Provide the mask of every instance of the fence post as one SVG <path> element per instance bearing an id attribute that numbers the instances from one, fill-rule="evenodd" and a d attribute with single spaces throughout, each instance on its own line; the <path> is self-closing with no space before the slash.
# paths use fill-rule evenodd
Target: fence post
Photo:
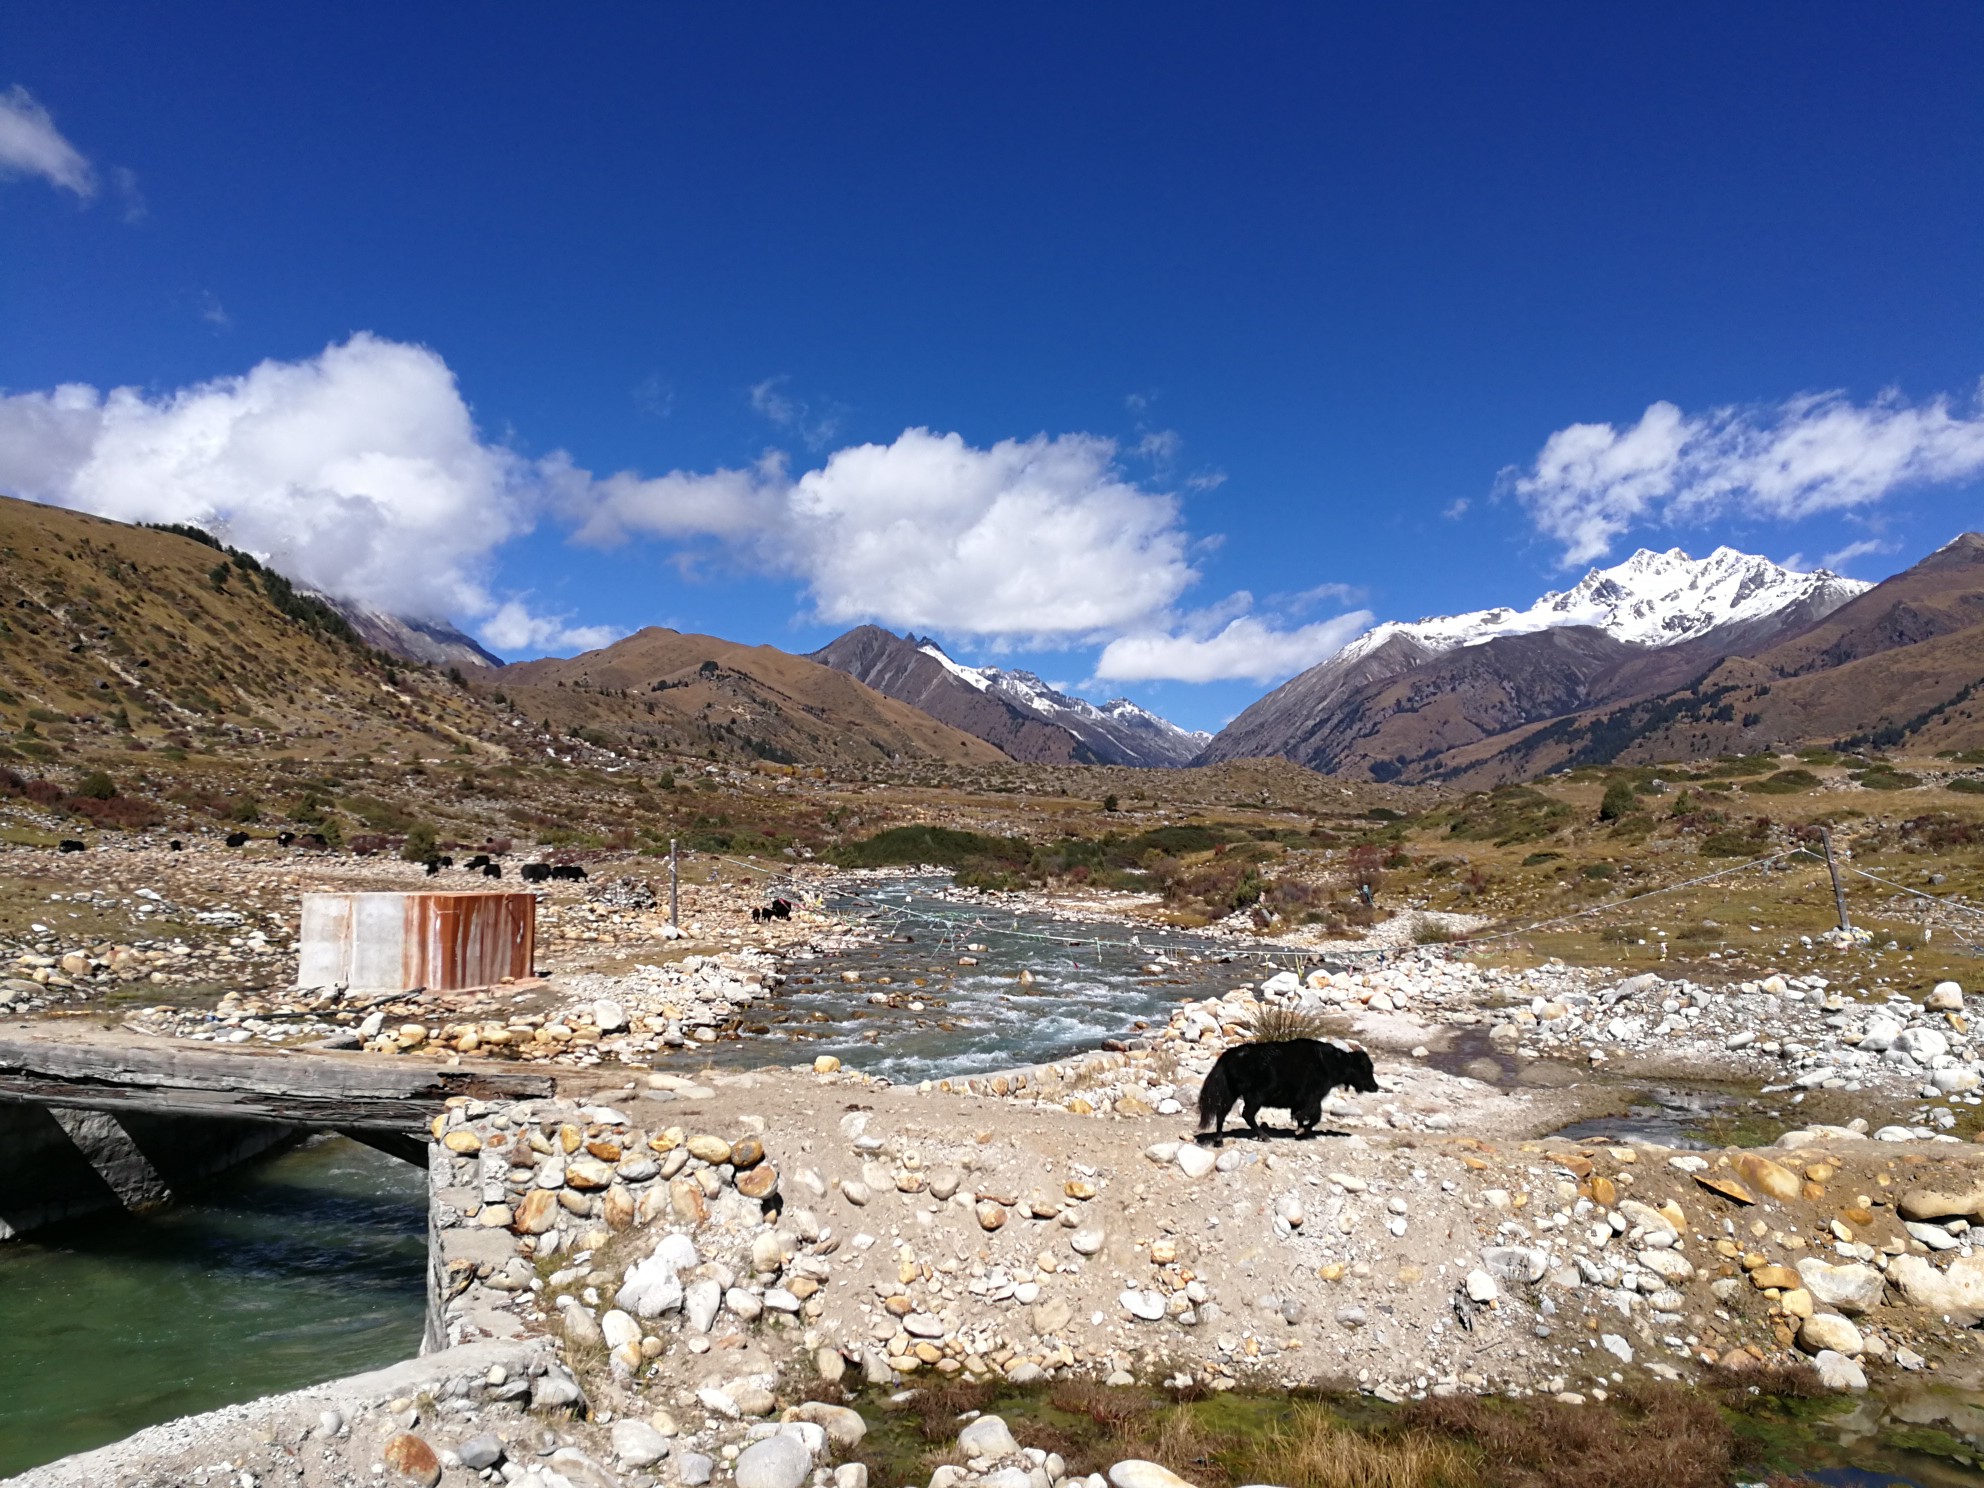
<path id="1" fill-rule="evenodd" d="M 1825 861 L 1832 881 L 1840 932 L 1850 935 L 1852 930 L 1842 883 L 1836 861 L 1829 827 L 1821 827 L 1821 837 Z"/>
<path id="2" fill-rule="evenodd" d="M 679 928 L 679 866 L 677 844 L 677 839 L 670 839 L 670 860 L 669 869 L 670 901 L 669 922 L 672 927 Z"/>

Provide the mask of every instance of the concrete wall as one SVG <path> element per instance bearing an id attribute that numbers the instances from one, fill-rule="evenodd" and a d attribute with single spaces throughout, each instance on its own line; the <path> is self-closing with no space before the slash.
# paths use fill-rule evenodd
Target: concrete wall
<path id="1" fill-rule="evenodd" d="M 0 1102 L 0 1151 L 7 1154 L 5 1181 L 0 1184 L 0 1240 L 14 1238 L 60 1221 L 118 1209 L 139 1210 L 169 1202 L 206 1180 L 299 1135 L 298 1128 L 269 1122 L 89 1111 Z"/>

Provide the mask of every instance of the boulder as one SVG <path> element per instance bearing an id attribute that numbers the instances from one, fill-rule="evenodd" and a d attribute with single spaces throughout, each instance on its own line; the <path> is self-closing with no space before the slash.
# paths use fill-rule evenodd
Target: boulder
<path id="1" fill-rule="evenodd" d="M 658 1253 L 629 1269 L 615 1299 L 617 1307 L 643 1318 L 657 1317 L 682 1305 L 684 1292 L 675 1267 L 665 1255 Z"/>
<path id="2" fill-rule="evenodd" d="M 1860 1331 L 1847 1318 L 1831 1313 L 1816 1313 L 1801 1322 L 1797 1336 L 1798 1347 L 1813 1355 L 1830 1350 L 1851 1358 L 1860 1354 L 1864 1346 Z"/>
<path id="3" fill-rule="evenodd" d="M 382 1454 L 389 1481 L 414 1485 L 418 1488 L 433 1488 L 441 1479 L 441 1464 L 433 1448 L 422 1437 L 403 1431 L 386 1441 Z"/>
<path id="4" fill-rule="evenodd" d="M 1179 1147 L 1175 1159 L 1177 1166 L 1190 1179 L 1202 1178 L 1214 1170 L 1218 1156 L 1195 1144 L 1186 1144 Z"/>
<path id="5" fill-rule="evenodd" d="M 996 1415 L 982 1415 L 967 1424 L 959 1434 L 958 1449 L 966 1458 L 1000 1459 L 1018 1454 L 1019 1447 L 1004 1419 Z"/>
<path id="6" fill-rule="evenodd" d="M 812 1473 L 812 1457 L 799 1435 L 780 1432 L 747 1446 L 734 1463 L 736 1488 L 803 1488 Z"/>
<path id="7" fill-rule="evenodd" d="M 1949 1041 L 1946 1035 L 1935 1029 L 1917 1026 L 1909 1028 L 1897 1036 L 1892 1047 L 1906 1053 L 1919 1063 L 1926 1065 L 1936 1058 L 1949 1052 Z"/>
<path id="8" fill-rule="evenodd" d="M 1967 1183 L 1941 1183 L 1916 1187 L 1904 1192 L 1896 1206 L 1904 1220 L 1930 1222 L 1961 1217 L 1984 1223 L 1984 1176 Z"/>
<path id="9" fill-rule="evenodd" d="M 1115 1488 L 1194 1488 L 1193 1484 L 1159 1464 L 1141 1459 L 1130 1459 L 1113 1464 L 1108 1471 L 1108 1481 Z"/>
<path id="10" fill-rule="evenodd" d="M 1814 1256 L 1798 1260 L 1796 1267 L 1805 1288 L 1819 1306 L 1829 1308 L 1848 1316 L 1858 1316 L 1870 1311 L 1880 1303 L 1884 1292 L 1884 1277 L 1872 1267 L 1859 1263 L 1832 1265 Z"/>
<path id="11" fill-rule="evenodd" d="M 1846 1391 L 1864 1391 L 1869 1387 L 1865 1371 L 1856 1359 L 1826 1348 L 1813 1357 L 1813 1366 L 1821 1382 L 1831 1389 Z"/>
<path id="12" fill-rule="evenodd" d="M 1964 1327 L 1973 1327 L 1984 1315 L 1984 1253 L 1977 1253 L 1954 1261 L 1946 1270 L 1939 1270 L 1924 1257 L 1909 1255 L 1895 1256 L 1887 1269 L 1887 1279 L 1907 1304 L 1947 1318 Z"/>
<path id="13" fill-rule="evenodd" d="M 1961 985 L 1953 981 L 1943 981 L 1934 986 L 1925 1000 L 1925 1008 L 1934 1011 L 1961 1011 L 1964 1006 L 1964 993 Z"/>
<path id="14" fill-rule="evenodd" d="M 611 1431 L 611 1444 L 614 1455 L 622 1465 L 635 1468 L 650 1466 L 668 1455 L 670 1444 L 668 1439 L 652 1425 L 645 1421 L 630 1418 L 614 1421 Z"/>
<path id="15" fill-rule="evenodd" d="M 1735 1169 L 1747 1186 L 1782 1202 L 1798 1199 L 1802 1192 L 1802 1182 L 1792 1171 L 1756 1153 L 1744 1153 L 1735 1160 Z"/>
<path id="16" fill-rule="evenodd" d="M 812 1423 L 822 1427 L 830 1444 L 843 1450 L 855 1447 L 864 1439 L 867 1429 L 865 1419 L 856 1411 L 848 1407 L 809 1400 L 785 1412 L 785 1419 Z"/>

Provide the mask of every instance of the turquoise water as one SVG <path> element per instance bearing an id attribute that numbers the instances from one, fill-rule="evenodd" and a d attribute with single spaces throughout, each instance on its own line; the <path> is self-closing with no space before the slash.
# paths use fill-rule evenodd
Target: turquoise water
<path id="1" fill-rule="evenodd" d="M 424 1308 L 426 1178 L 423 1171 L 340 1137 L 322 1137 L 236 1170 L 183 1204 L 145 1216 L 104 1216 L 73 1222 L 0 1249 L 0 1477 L 120 1438 L 146 1425 L 387 1364 L 418 1351 Z"/>

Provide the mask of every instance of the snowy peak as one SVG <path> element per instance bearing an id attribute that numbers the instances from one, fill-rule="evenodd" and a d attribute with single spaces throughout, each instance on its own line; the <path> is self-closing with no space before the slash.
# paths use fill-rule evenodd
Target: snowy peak
<path id="1" fill-rule="evenodd" d="M 1059 691 L 1028 670 L 983 668 L 978 673 L 1002 692 L 1048 716 L 1058 718 L 1065 715 L 1099 725 L 1110 724 L 1154 731 L 1163 735 L 1202 742 L 1211 737 L 1206 733 L 1186 730 L 1126 698 L 1119 697 L 1099 706 Z"/>
<path id="2" fill-rule="evenodd" d="M 1694 640 L 1726 626 L 1762 620 L 1799 605 L 1815 616 L 1827 613 L 1872 586 L 1823 570 L 1799 572 L 1725 546 L 1698 560 L 1678 548 L 1660 552 L 1643 548 L 1611 568 L 1593 568 L 1571 589 L 1548 593 L 1524 610 L 1502 607 L 1408 623 L 1388 622 L 1363 635 L 1343 653 L 1347 660 L 1368 653 L 1393 636 L 1407 636 L 1437 653 L 1495 638 L 1570 626 L 1589 626 L 1630 645 L 1664 647 Z"/>

